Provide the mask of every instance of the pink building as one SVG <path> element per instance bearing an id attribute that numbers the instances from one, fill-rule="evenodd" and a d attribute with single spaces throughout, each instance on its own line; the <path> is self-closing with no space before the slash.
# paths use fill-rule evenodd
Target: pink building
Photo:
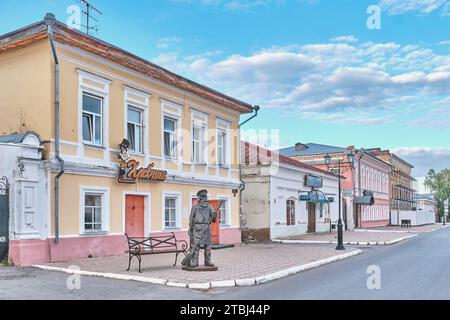
<path id="1" fill-rule="evenodd" d="M 390 224 L 389 201 L 390 175 L 391 165 L 364 151 L 364 149 L 357 149 L 352 146 L 345 148 L 316 144 L 304 144 L 298 143 L 293 147 L 281 149 L 279 153 L 313 166 L 338 173 L 338 162 L 342 161 L 340 175 L 346 178 L 341 181 L 342 193 L 342 216 L 346 229 L 386 226 Z M 353 168 L 349 163 L 348 153 L 355 153 Z M 327 154 L 331 157 L 331 164 L 327 166 L 324 159 Z"/>

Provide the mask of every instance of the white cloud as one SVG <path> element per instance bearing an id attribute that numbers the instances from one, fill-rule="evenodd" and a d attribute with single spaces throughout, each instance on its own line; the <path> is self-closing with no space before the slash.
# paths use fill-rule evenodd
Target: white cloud
<path id="1" fill-rule="evenodd" d="M 446 55 L 436 53 L 429 47 L 417 45 L 402 45 L 394 42 L 384 43 L 365 42 L 347 43 L 331 43 L 323 43 L 267 48 L 249 55 L 237 54 L 223 57 L 223 53 L 212 52 L 183 58 L 171 53 L 158 56 L 154 61 L 168 68 L 243 100 L 269 108 L 277 108 L 292 111 L 300 115 L 317 118 L 321 117 L 337 122 L 374 125 L 389 121 L 395 121 L 395 117 L 404 122 L 404 114 L 410 115 L 411 125 L 430 126 L 433 122 L 442 126 L 447 124 L 445 117 L 436 113 L 440 110 L 446 110 L 445 98 L 450 97 L 450 53 Z"/>
<path id="2" fill-rule="evenodd" d="M 442 15 L 445 15 L 449 10 L 449 4 L 448 0 L 381 0 L 380 5 L 383 9 L 383 10 L 387 11 L 389 15 L 400 15 L 412 12 L 416 12 L 423 15 L 432 13 L 437 10 L 442 10 Z"/>
<path id="3" fill-rule="evenodd" d="M 360 41 L 359 40 L 359 39 L 352 35 L 347 35 L 349 36 L 341 36 L 330 39 L 333 42 L 349 42 L 351 43 Z"/>
<path id="4" fill-rule="evenodd" d="M 157 39 L 156 43 L 156 47 L 159 49 L 166 49 L 176 44 L 181 42 L 182 40 L 181 38 L 173 36 L 174 37 L 166 37 L 158 39 Z"/>
<path id="5" fill-rule="evenodd" d="M 447 168 L 450 169 L 450 148 L 440 148 L 418 147 L 413 147 L 409 148 L 401 148 L 390 150 L 395 154 L 410 163 L 412 163 L 415 167 L 413 170 L 413 175 L 416 177 L 421 177 L 426 176 L 429 170 L 432 169 L 439 171 Z"/>

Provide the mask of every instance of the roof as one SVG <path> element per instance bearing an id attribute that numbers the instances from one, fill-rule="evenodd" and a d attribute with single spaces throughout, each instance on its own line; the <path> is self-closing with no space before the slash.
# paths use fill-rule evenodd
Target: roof
<path id="1" fill-rule="evenodd" d="M 54 40 L 59 43 L 79 48 L 90 53 L 97 55 L 128 68 L 146 75 L 152 78 L 163 82 L 190 93 L 218 104 L 225 107 L 241 113 L 249 113 L 253 111 L 253 106 L 249 104 L 224 94 L 176 74 L 151 62 L 106 42 L 92 36 L 83 33 L 75 29 L 71 29 L 65 24 L 56 20 L 52 14 L 47 14 L 44 20 L 1 36 L 0 34 L 0 53 L 23 48 L 48 37 L 47 32 L 48 25 L 52 26 Z"/>
<path id="2" fill-rule="evenodd" d="M 289 157 L 304 156 L 323 154 L 343 153 L 349 150 L 345 148 L 339 147 L 320 144 L 310 143 L 302 144 L 303 150 L 297 151 L 295 146 L 287 148 L 281 149 L 278 152 L 282 155 Z"/>
<path id="3" fill-rule="evenodd" d="M 381 150 L 381 148 L 374 148 L 370 149 L 367 149 L 365 150 L 375 156 L 386 155 L 387 155 L 391 158 L 395 158 L 398 161 L 404 164 L 412 169 L 414 166 L 403 159 L 399 157 L 395 154 L 390 152 L 390 150 Z"/>
<path id="4" fill-rule="evenodd" d="M 33 132 L 28 132 L 24 133 L 7 135 L 0 135 L 0 143 L 7 143 L 18 144 L 23 143 L 28 136 L 34 136 L 38 139 L 40 144 L 42 144 L 42 141 L 39 135 Z"/>
<path id="5" fill-rule="evenodd" d="M 338 176 L 335 174 L 304 163 L 293 159 L 275 152 L 269 150 L 260 146 L 252 144 L 248 142 L 241 141 L 241 148 L 243 148 L 243 163 L 247 165 L 251 164 L 251 161 L 255 161 L 257 165 L 258 164 L 270 164 L 273 160 L 277 160 L 281 163 L 287 164 L 301 168 L 313 171 L 337 178 Z"/>

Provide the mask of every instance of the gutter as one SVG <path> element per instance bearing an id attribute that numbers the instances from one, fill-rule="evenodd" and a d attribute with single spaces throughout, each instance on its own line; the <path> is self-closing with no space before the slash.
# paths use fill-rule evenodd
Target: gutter
<path id="1" fill-rule="evenodd" d="M 55 157 L 60 165 L 60 169 L 58 173 L 55 177 L 54 198 L 54 217 L 55 237 L 54 241 L 57 245 L 59 242 L 59 181 L 63 174 L 64 174 L 65 166 L 64 160 L 60 156 L 60 127 L 59 123 L 60 111 L 60 103 L 59 72 L 59 62 L 53 38 L 53 26 L 56 22 L 56 19 L 54 15 L 48 12 L 44 19 L 47 25 L 47 32 L 50 43 L 51 44 L 52 54 L 55 64 L 55 116 L 54 120 L 55 126 Z"/>
<path id="2" fill-rule="evenodd" d="M 364 148 L 360 150 L 361 155 L 358 160 L 358 193 L 360 197 L 361 195 L 361 173 L 360 175 L 361 167 L 361 160 L 364 156 L 365 152 Z M 353 206 L 354 204 L 354 213 L 355 211 L 358 216 L 358 211 L 356 210 L 358 205 L 356 203 L 356 190 L 355 192 L 355 196 Z M 358 224 L 362 225 L 362 221 L 360 221 L 362 218 L 362 214 L 361 214 L 358 220 Z M 355 229 L 359 227 L 355 225 Z M 353 179 L 354 183 L 355 185 L 355 179 Z M 354 189 L 356 189 L 355 186 L 354 184 Z M 356 172 L 353 173 L 356 174 Z"/>
<path id="3" fill-rule="evenodd" d="M 239 174 L 241 186 L 240 185 L 239 209 L 240 215 L 240 219 L 242 216 L 242 193 L 245 189 L 245 183 L 242 179 L 242 155 L 240 155 L 239 162 Z M 239 131 L 239 149 L 242 150 L 241 145 L 241 141 L 240 137 L 241 131 L 240 132 L 241 127 L 250 121 L 258 116 L 258 113 L 260 109 L 260 105 L 253 106 L 253 110 L 254 114 L 249 118 L 243 122 L 238 125 Z"/>

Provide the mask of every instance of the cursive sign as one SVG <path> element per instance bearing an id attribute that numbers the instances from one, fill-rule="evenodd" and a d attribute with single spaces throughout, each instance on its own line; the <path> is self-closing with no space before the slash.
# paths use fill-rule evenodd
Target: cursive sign
<path id="1" fill-rule="evenodd" d="M 122 183 L 135 183 L 139 180 L 160 181 L 166 181 L 167 176 L 167 172 L 162 170 L 154 169 L 155 164 L 152 163 L 146 167 L 141 167 L 139 162 L 129 157 L 128 150 L 129 143 L 125 138 L 119 146 L 118 159 L 119 172 L 119 176 L 118 181 Z"/>

